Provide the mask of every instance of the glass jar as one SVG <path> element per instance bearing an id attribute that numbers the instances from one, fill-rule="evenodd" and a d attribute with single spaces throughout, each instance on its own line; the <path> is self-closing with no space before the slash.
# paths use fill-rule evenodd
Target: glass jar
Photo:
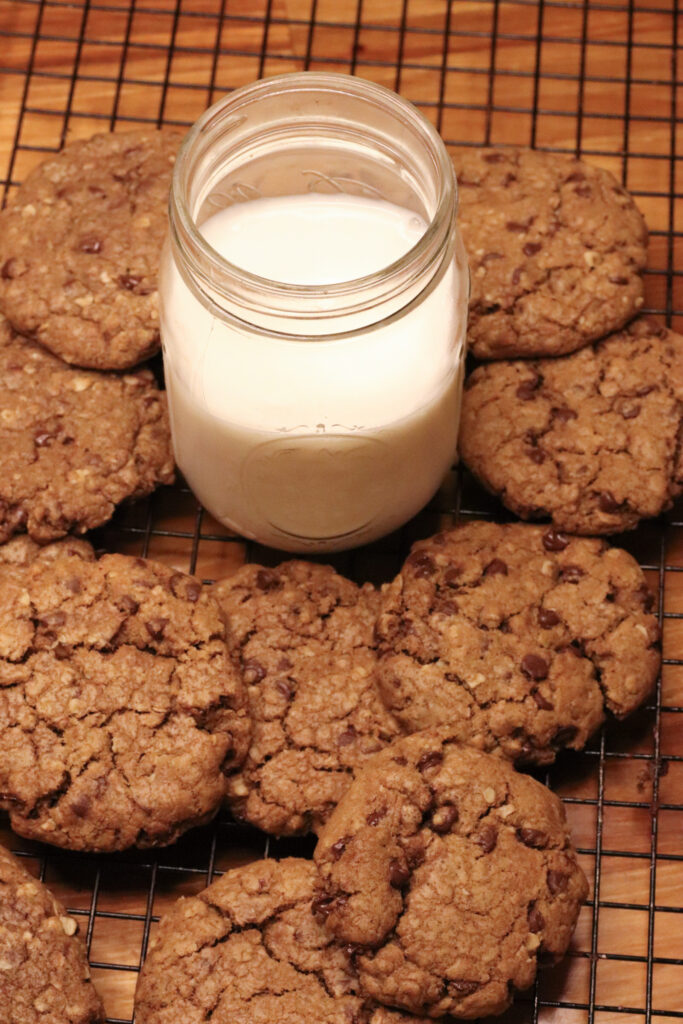
<path id="1" fill-rule="evenodd" d="M 388 90 L 353 76 L 307 72 L 273 77 L 235 91 L 209 109 L 189 131 L 176 161 L 170 201 L 170 230 L 160 277 L 161 332 L 176 459 L 192 490 L 212 515 L 244 536 L 292 552 L 335 551 L 369 542 L 406 522 L 433 496 L 455 456 L 462 385 L 468 290 L 467 262 L 456 224 L 456 186 L 451 161 L 437 132 L 412 105 Z"/>

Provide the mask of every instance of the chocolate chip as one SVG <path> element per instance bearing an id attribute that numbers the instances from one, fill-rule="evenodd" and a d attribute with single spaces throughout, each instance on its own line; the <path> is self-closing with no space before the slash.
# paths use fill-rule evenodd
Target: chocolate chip
<path id="1" fill-rule="evenodd" d="M 71 649 L 67 644 L 59 643 L 53 648 L 52 652 L 58 660 L 66 660 L 70 658 L 71 654 Z"/>
<path id="2" fill-rule="evenodd" d="M 275 571 L 268 569 L 262 569 L 257 572 L 256 579 L 256 584 L 260 590 L 267 592 L 277 589 L 280 585 L 280 577 Z"/>
<path id="3" fill-rule="evenodd" d="M 546 847 L 548 842 L 548 835 L 543 831 L 527 827 L 518 828 L 516 833 L 518 838 L 525 846 L 536 849 L 542 849 Z"/>
<path id="4" fill-rule="evenodd" d="M 64 581 L 64 585 L 67 590 L 74 595 L 79 594 L 82 590 L 82 585 L 81 581 L 78 577 L 74 576 Z"/>
<path id="5" fill-rule="evenodd" d="M 283 655 L 279 660 L 276 667 L 278 671 L 284 672 L 289 671 L 292 667 L 292 663 L 287 656 Z"/>
<path id="6" fill-rule="evenodd" d="M 157 617 L 145 622 L 145 626 L 151 638 L 159 641 L 163 636 L 165 628 L 169 622 L 169 619 L 165 617 Z"/>
<path id="7" fill-rule="evenodd" d="M 608 275 L 608 281 L 614 285 L 623 286 L 628 285 L 629 281 L 628 277 L 617 275 Z"/>
<path id="8" fill-rule="evenodd" d="M 484 154 L 482 158 L 484 162 L 491 164 L 502 162 L 506 159 L 505 155 L 502 153 L 497 151 L 494 151 Z"/>
<path id="9" fill-rule="evenodd" d="M 543 658 L 536 654 L 532 653 L 528 653 L 523 658 L 521 664 L 521 669 L 526 676 L 532 679 L 539 681 L 547 678 L 549 669 L 548 663 Z"/>
<path id="10" fill-rule="evenodd" d="M 533 904 L 528 911 L 528 922 L 531 933 L 536 933 L 542 931 L 545 925 L 545 920 L 539 909 Z"/>
<path id="11" fill-rule="evenodd" d="M 118 600 L 118 604 L 121 609 L 130 615 L 134 614 L 138 611 L 139 605 L 130 595 L 124 594 Z"/>
<path id="12" fill-rule="evenodd" d="M 546 550 L 555 552 L 564 550 L 570 544 L 570 538 L 565 534 L 560 532 L 553 528 L 551 528 L 543 534 L 542 540 L 543 546 Z"/>
<path id="13" fill-rule="evenodd" d="M 496 848 L 498 835 L 497 830 L 491 825 L 485 825 L 474 839 L 486 855 L 491 852 Z"/>
<path id="14" fill-rule="evenodd" d="M 450 981 L 446 984 L 450 993 L 462 997 L 468 996 L 476 991 L 480 988 L 480 983 L 473 981 L 469 981 L 462 979 Z"/>
<path id="15" fill-rule="evenodd" d="M 337 740 L 338 746 L 343 747 L 350 745 L 355 741 L 357 734 L 355 727 L 353 725 L 349 725 L 339 736 Z"/>
<path id="16" fill-rule="evenodd" d="M 508 172 L 504 178 L 501 183 L 503 188 L 509 188 L 510 184 L 517 180 L 517 176 L 511 172 Z"/>
<path id="17" fill-rule="evenodd" d="M 553 744 L 557 746 L 564 746 L 569 744 L 578 735 L 578 728 L 575 726 L 566 726 L 557 730 L 553 737 Z"/>
<path id="18" fill-rule="evenodd" d="M 431 827 L 433 831 L 439 834 L 445 834 L 449 832 L 454 824 L 458 821 L 459 815 L 458 808 L 451 804 L 447 804 L 438 808 L 433 812 L 431 820 Z"/>
<path id="19" fill-rule="evenodd" d="M 128 274 L 124 274 L 119 277 L 119 284 L 128 290 L 133 291 L 141 284 L 142 279 L 136 275 Z"/>
<path id="20" fill-rule="evenodd" d="M 68 806 L 75 816 L 82 819 L 85 818 L 91 805 L 90 799 L 84 793 L 78 797 L 70 801 Z"/>
<path id="21" fill-rule="evenodd" d="M 562 582 L 576 583 L 585 575 L 585 571 L 578 565 L 563 565 L 559 571 L 559 577 Z"/>
<path id="22" fill-rule="evenodd" d="M 527 242 L 523 247 L 523 252 L 528 258 L 536 254 L 540 251 L 542 247 L 541 243 Z"/>
<path id="23" fill-rule="evenodd" d="M 636 397 L 644 397 L 651 393 L 656 388 L 652 385 L 643 385 L 635 391 Z"/>
<path id="24" fill-rule="evenodd" d="M 313 899 L 311 906 L 312 913 L 318 918 L 323 921 L 326 920 L 333 908 L 334 899 L 332 897 L 320 896 Z"/>
<path id="25" fill-rule="evenodd" d="M 202 590 L 201 584 L 196 581 L 191 580 L 187 582 L 185 589 L 185 596 L 188 601 L 195 603 L 200 597 Z"/>
<path id="26" fill-rule="evenodd" d="M 413 568 L 415 578 L 430 578 L 436 571 L 436 565 L 431 557 L 426 552 L 415 552 L 408 557 L 406 564 Z"/>
<path id="27" fill-rule="evenodd" d="M 458 586 L 460 577 L 462 574 L 462 566 L 456 565 L 449 568 L 444 575 L 444 583 L 449 587 Z"/>
<path id="28" fill-rule="evenodd" d="M 4 263 L 0 272 L 0 276 L 5 280 L 12 280 L 20 276 L 21 276 L 21 265 L 17 259 L 13 258 L 9 258 Z"/>
<path id="29" fill-rule="evenodd" d="M 397 859 L 391 861 L 389 868 L 389 880 L 392 887 L 397 888 L 401 888 L 409 882 L 410 878 L 410 869 L 405 865 L 401 864 Z"/>
<path id="30" fill-rule="evenodd" d="M 606 513 L 615 513 L 620 507 L 620 503 L 615 498 L 612 493 L 608 491 L 600 492 L 599 501 L 600 510 Z"/>
<path id="31" fill-rule="evenodd" d="M 41 628 L 46 628 L 50 629 L 64 625 L 66 618 L 65 612 L 60 609 L 55 610 L 55 611 L 47 613 L 38 620 Z"/>
<path id="32" fill-rule="evenodd" d="M 568 177 L 564 179 L 565 183 L 572 182 L 578 182 L 583 181 L 587 178 L 583 172 L 577 170 L 573 172 Z"/>
<path id="33" fill-rule="evenodd" d="M 573 410 L 567 407 L 553 407 L 552 412 L 552 417 L 562 422 L 566 422 L 577 418 L 577 413 Z"/>
<path id="34" fill-rule="evenodd" d="M 547 873 L 547 885 L 550 892 L 554 895 L 567 889 L 569 878 L 567 874 L 556 870 L 550 869 Z"/>
<path id="35" fill-rule="evenodd" d="M 539 709 L 549 711 L 554 710 L 554 705 L 543 696 L 537 689 L 532 692 L 532 696 Z"/>
<path id="36" fill-rule="evenodd" d="M 511 284 L 514 286 L 518 285 L 524 270 L 523 266 L 519 266 L 513 269 L 511 276 Z"/>
<path id="37" fill-rule="evenodd" d="M 54 439 L 56 435 L 47 431 L 41 431 L 36 433 L 34 437 L 34 442 L 37 447 L 43 447 L 47 445 L 50 440 Z"/>
<path id="38" fill-rule="evenodd" d="M 536 394 L 542 382 L 542 377 L 536 372 L 533 377 L 527 379 L 520 383 L 515 392 L 517 398 L 524 401 L 529 401 L 536 397 Z"/>
<path id="39" fill-rule="evenodd" d="M 416 766 L 418 770 L 422 772 L 435 767 L 440 766 L 443 760 L 443 754 L 439 751 L 429 751 L 422 755 L 417 762 Z"/>
<path id="40" fill-rule="evenodd" d="M 583 185 L 578 185 L 574 190 L 575 194 L 583 198 L 587 198 L 592 196 L 593 192 L 592 188 L 587 184 Z"/>
<path id="41" fill-rule="evenodd" d="M 407 760 L 404 756 L 400 755 L 393 758 L 395 764 L 400 765 L 398 766 L 403 766 L 407 765 Z"/>
<path id="42" fill-rule="evenodd" d="M 366 823 L 371 826 L 375 826 L 386 817 L 387 811 L 388 810 L 384 807 L 371 811 L 366 817 Z"/>
<path id="43" fill-rule="evenodd" d="M 505 226 L 508 232 L 526 233 L 533 222 L 535 218 L 531 215 L 525 222 L 512 221 L 508 221 Z"/>
<path id="44" fill-rule="evenodd" d="M 508 565 L 501 559 L 495 558 L 484 568 L 483 575 L 487 576 L 500 574 L 508 576 Z"/>
<path id="45" fill-rule="evenodd" d="M 533 447 L 526 450 L 526 454 L 534 463 L 539 465 L 545 463 L 546 456 L 542 449 L 537 447 Z"/>
<path id="46" fill-rule="evenodd" d="M 440 599 L 435 602 L 433 609 L 434 613 L 448 616 L 456 614 L 459 610 L 456 602 L 452 599 L 444 600 Z"/>
<path id="47" fill-rule="evenodd" d="M 538 612 L 538 621 L 540 626 L 545 629 L 551 628 L 561 622 L 560 616 L 552 610 L 547 608 L 540 608 Z"/>
<path id="48" fill-rule="evenodd" d="M 256 658 L 246 659 L 242 666 L 242 671 L 244 682 L 249 685 L 253 685 L 262 681 L 265 677 L 267 673 L 263 665 Z"/>
<path id="49" fill-rule="evenodd" d="M 485 253 L 480 260 L 480 265 L 484 265 L 489 262 L 493 260 L 504 259 L 504 254 L 494 251 Z"/>
<path id="50" fill-rule="evenodd" d="M 335 862 L 339 860 L 344 852 L 351 837 L 349 836 L 345 836 L 330 846 L 330 855 Z"/>
<path id="51" fill-rule="evenodd" d="M 77 248 L 82 252 L 88 254 L 97 254 L 101 252 L 103 245 L 102 240 L 98 237 L 92 234 L 82 236 Z"/>
<path id="52" fill-rule="evenodd" d="M 286 700 L 290 699 L 292 695 L 292 689 L 285 679 L 277 679 L 275 685 L 277 689 Z"/>

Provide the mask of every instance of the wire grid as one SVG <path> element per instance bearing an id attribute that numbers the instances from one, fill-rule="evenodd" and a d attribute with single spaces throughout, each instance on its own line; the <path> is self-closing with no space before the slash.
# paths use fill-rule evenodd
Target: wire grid
<path id="1" fill-rule="evenodd" d="M 0 179 L 5 197 L 43 156 L 58 149 L 66 139 L 148 123 L 187 126 L 219 95 L 264 75 L 307 69 L 349 71 L 393 88 L 418 105 L 451 146 L 519 144 L 585 156 L 613 171 L 634 193 L 651 227 L 650 262 L 646 280 L 646 308 L 681 328 L 683 309 L 680 263 L 683 189 L 679 119 L 678 13 L 676 0 L 263 0 L 72 0 L 6 0 L 0 8 Z M 637 557 L 657 595 L 664 638 L 664 669 L 651 702 L 627 724 L 606 726 L 584 753 L 563 755 L 541 778 L 564 798 L 584 868 L 593 884 L 569 955 L 562 966 L 544 974 L 503 1018 L 512 1022 L 659 1022 L 683 1018 L 683 718 L 683 511 L 679 509 L 619 540 Z M 136 976 L 158 917 L 180 895 L 199 891 L 217 873 L 260 856 L 311 855 L 312 838 L 271 839 L 222 815 L 211 826 L 189 833 L 173 848 L 99 857 L 71 854 L 17 839 L 0 818 L 0 837 L 20 854 L 79 918 L 110 1024 L 131 1024 Z M 94 536 L 96 546 L 160 559 L 209 581 L 228 574 L 246 559 L 275 564 L 284 556 L 244 542 L 212 519 L 180 484 L 124 510 Z M 406 527 L 375 545 L 331 559 L 339 570 L 356 579 L 380 582 L 394 576 L 413 539 L 470 516 L 505 518 L 500 506 L 455 468 L 426 510 Z"/>

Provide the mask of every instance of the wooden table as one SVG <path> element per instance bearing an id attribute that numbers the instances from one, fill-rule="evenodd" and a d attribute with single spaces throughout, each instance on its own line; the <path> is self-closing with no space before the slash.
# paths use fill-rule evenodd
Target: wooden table
<path id="1" fill-rule="evenodd" d="M 11 190 L 41 158 L 65 140 L 143 123 L 189 125 L 215 98 L 260 76 L 309 68 L 355 73 L 398 90 L 430 117 L 450 146 L 513 143 L 579 153 L 614 172 L 634 192 L 651 228 L 647 307 L 683 329 L 683 277 L 677 272 L 683 247 L 682 74 L 674 45 L 681 40 L 675 0 L 510 0 L 267 0 L 44 0 L 5 0 L 0 6 L 0 179 Z M 569 957 L 506 1015 L 511 1021 L 662 1023 L 683 1017 L 683 512 L 680 508 L 621 540 L 643 563 L 660 600 L 666 664 L 653 702 L 628 724 L 608 727 L 584 754 L 562 756 L 546 780 L 564 797 L 583 865 L 593 884 Z M 309 838 L 276 841 L 222 818 L 216 825 L 193 833 L 168 850 L 96 858 L 69 854 L 17 840 L 0 820 L 0 838 L 22 853 L 80 919 L 110 1021 L 130 1022 L 136 973 L 157 917 L 179 894 L 199 891 L 214 872 L 261 855 L 310 854 Z M 123 511 L 96 538 L 109 549 L 143 553 L 211 580 L 229 573 L 246 559 L 278 562 L 278 554 L 249 547 L 199 510 L 190 492 L 177 486 Z M 337 567 L 358 579 L 382 580 L 392 577 L 413 538 L 427 535 L 461 514 L 501 515 L 501 508 L 470 481 L 452 473 L 428 509 L 404 530 L 369 549 L 336 558 Z"/>

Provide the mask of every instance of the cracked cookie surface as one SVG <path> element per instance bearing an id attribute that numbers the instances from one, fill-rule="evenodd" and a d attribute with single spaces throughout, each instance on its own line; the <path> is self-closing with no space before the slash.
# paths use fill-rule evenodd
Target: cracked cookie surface
<path id="1" fill-rule="evenodd" d="M 554 962 L 566 952 L 588 886 L 572 848 L 561 800 L 532 778 L 516 773 L 510 764 L 454 741 L 447 728 L 406 736 L 375 756 L 359 774 L 322 831 L 313 857 L 324 880 L 324 891 L 313 907 L 329 934 L 350 945 L 363 994 L 379 1002 L 435 1017 L 445 1014 L 467 1018 L 502 1012 L 510 1003 L 513 989 L 524 989 L 534 981 L 539 956 Z"/>
<path id="2" fill-rule="evenodd" d="M 0 1004 L 4 1024 L 49 1024 L 57 1020 L 62 1024 L 99 1024 L 104 1021 L 104 1011 L 90 978 L 84 943 L 77 935 L 78 923 L 39 881 L 31 875 L 17 858 L 0 845 Z"/>
<path id="3" fill-rule="evenodd" d="M 466 381 L 460 431 L 460 453 L 468 468 L 509 508 L 524 519 L 550 518 L 559 529 L 582 534 L 608 534 L 634 528 L 641 519 L 660 515 L 683 490 L 683 455 L 680 448 L 683 429 L 683 337 L 645 316 L 602 342 L 560 359 L 504 362 L 478 367 Z"/>
<path id="4" fill-rule="evenodd" d="M 16 334 L 5 320 L 0 320 L 0 542 L 23 529 L 43 544 L 72 530 L 83 532 L 107 521 L 120 501 L 145 496 L 160 484 L 173 483 L 174 464 L 165 394 L 157 389 L 151 372 L 145 370 L 121 376 L 74 369 L 40 347 Z"/>
<path id="5" fill-rule="evenodd" d="M 161 921 L 140 975 L 135 998 L 136 1020 L 141 1024 L 199 1024 L 210 1018 L 213 1024 L 359 1024 L 369 1019 L 361 1014 L 363 1002 L 354 992 L 354 980 L 347 954 L 327 936 L 310 911 L 318 879 L 314 863 L 290 858 L 283 861 L 266 860 L 232 870 L 195 897 L 181 899 Z"/>
<path id="6" fill-rule="evenodd" d="M 519 762 L 549 764 L 562 746 L 580 749 L 605 718 L 606 710 L 621 718 L 639 706 L 653 687 L 659 666 L 658 624 L 651 612 L 652 598 L 642 571 L 630 554 L 599 539 L 571 537 L 551 528 L 521 524 L 503 525 L 474 521 L 415 544 L 397 579 L 385 590 L 377 625 L 379 652 L 378 683 L 386 704 L 408 731 L 449 723 L 464 741 Z"/>
<path id="7" fill-rule="evenodd" d="M 226 649 L 224 625 L 217 605 L 197 580 L 148 560 L 106 554 L 98 561 L 67 551 L 51 559 L 43 553 L 23 570 L 0 568 L 3 614 L 0 647 L 0 805 L 9 812 L 12 828 L 21 835 L 71 849 L 105 851 L 170 843 L 190 827 L 209 821 L 219 808 L 225 792 L 225 777 L 246 755 L 250 731 L 245 692 Z"/>
<path id="8" fill-rule="evenodd" d="M 624 325 L 643 306 L 643 271 L 646 263 L 647 231 L 643 218 L 631 197 L 608 171 L 563 155 L 514 148 L 471 150 L 453 155 L 459 190 L 458 220 L 469 258 L 471 285 L 468 337 L 470 349 L 479 359 L 497 359 L 515 356 L 554 355 L 570 352 Z"/>
<path id="9" fill-rule="evenodd" d="M 370 585 L 360 588 L 327 566 L 294 559 L 272 569 L 250 563 L 211 589 L 226 616 L 228 641 L 247 688 L 254 730 L 249 752 L 241 770 L 228 781 L 228 801 L 234 814 L 266 831 L 281 834 L 317 829 L 340 799 L 358 766 L 398 734 L 398 726 L 381 702 L 373 676 L 376 663 L 373 632 L 379 595 Z"/>
<path id="10" fill-rule="evenodd" d="M 182 136 L 179 132 L 147 130 L 138 132 L 101 134 L 71 143 L 37 167 L 22 184 L 6 210 L 0 214 L 0 308 L 20 332 L 36 339 L 70 364 L 101 369 L 127 369 L 154 353 L 160 347 L 157 281 L 162 243 L 167 229 L 167 201 L 174 161 Z"/>

